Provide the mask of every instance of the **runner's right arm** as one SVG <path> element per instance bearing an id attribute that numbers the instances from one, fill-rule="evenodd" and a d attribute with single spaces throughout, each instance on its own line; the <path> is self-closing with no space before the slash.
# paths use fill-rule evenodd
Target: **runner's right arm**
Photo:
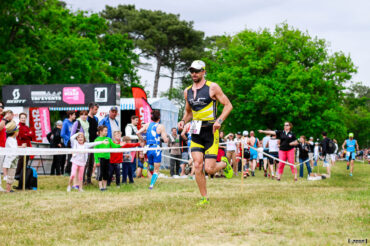
<path id="1" fill-rule="evenodd" d="M 192 111 L 190 106 L 187 100 L 187 89 L 185 89 L 184 92 L 184 97 L 186 102 L 184 115 L 182 119 L 178 124 L 178 128 L 180 129 L 184 128 L 184 125 L 192 119 Z"/>

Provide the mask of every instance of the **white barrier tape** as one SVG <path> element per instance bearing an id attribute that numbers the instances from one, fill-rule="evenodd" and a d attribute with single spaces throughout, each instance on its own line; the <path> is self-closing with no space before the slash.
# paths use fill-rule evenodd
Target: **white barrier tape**
<path id="1" fill-rule="evenodd" d="M 189 162 L 189 160 L 182 159 L 171 156 L 169 156 L 162 154 L 162 156 L 167 158 L 176 160 L 184 162 Z"/>
<path id="2" fill-rule="evenodd" d="M 142 148 L 119 148 L 97 149 L 79 149 L 57 148 L 34 148 L 0 148 L 0 156 L 5 156 L 9 155 L 14 156 L 20 156 L 43 155 L 55 155 L 76 154 L 99 153 L 118 153 L 136 151 L 140 151 L 161 150 L 166 150 L 183 148 L 185 147 L 164 147 L 150 148 L 146 147 Z"/>

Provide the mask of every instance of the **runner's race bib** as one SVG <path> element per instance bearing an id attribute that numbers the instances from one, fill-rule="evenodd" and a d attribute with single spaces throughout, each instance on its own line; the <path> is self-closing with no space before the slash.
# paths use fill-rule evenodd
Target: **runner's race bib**
<path id="1" fill-rule="evenodd" d="M 200 134 L 202 123 L 202 121 L 199 121 L 196 120 L 192 121 L 192 122 L 190 130 L 191 134 L 195 134 L 196 135 Z"/>

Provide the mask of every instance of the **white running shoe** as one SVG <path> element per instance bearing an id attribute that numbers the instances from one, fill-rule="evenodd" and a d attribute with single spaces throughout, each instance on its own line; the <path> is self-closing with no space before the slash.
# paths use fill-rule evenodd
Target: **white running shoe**
<path id="1" fill-rule="evenodd" d="M 68 186 L 67 188 L 67 192 L 70 192 L 71 190 L 71 186 Z"/>

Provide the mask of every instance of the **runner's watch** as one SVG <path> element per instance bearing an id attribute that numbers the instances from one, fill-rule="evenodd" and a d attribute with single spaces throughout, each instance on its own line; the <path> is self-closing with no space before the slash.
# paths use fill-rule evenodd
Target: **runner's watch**
<path id="1" fill-rule="evenodd" d="M 220 118 L 216 121 L 220 124 L 224 123 L 222 122 L 224 121 Z"/>

